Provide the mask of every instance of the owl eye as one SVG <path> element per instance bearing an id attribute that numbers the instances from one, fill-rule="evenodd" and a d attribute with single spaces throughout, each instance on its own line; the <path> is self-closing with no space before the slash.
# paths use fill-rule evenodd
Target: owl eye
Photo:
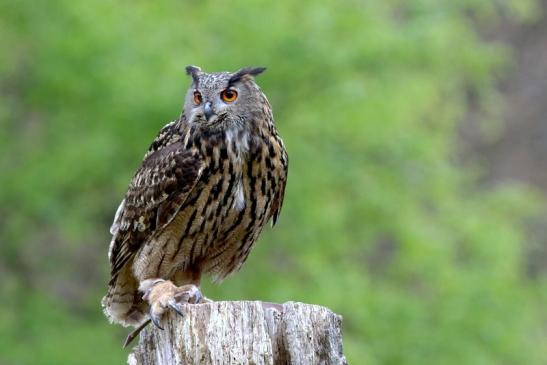
<path id="1" fill-rule="evenodd" d="M 193 100 L 195 105 L 200 105 L 202 102 L 202 96 L 200 92 L 198 91 L 194 91 L 193 96 Z"/>
<path id="2" fill-rule="evenodd" d="M 223 101 L 229 103 L 234 101 L 237 99 L 238 95 L 236 91 L 232 89 L 225 89 L 225 90 L 221 92 L 221 97 Z"/>

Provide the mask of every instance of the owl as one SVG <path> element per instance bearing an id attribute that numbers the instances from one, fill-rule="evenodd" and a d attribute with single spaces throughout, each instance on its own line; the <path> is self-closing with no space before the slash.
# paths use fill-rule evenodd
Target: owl
<path id="1" fill-rule="evenodd" d="M 201 295 L 200 286 L 202 275 L 207 274 L 218 282 L 241 268 L 266 223 L 271 220 L 273 226 L 278 219 L 283 201 L 288 169 L 288 157 L 282 140 L 275 127 L 271 107 L 265 95 L 257 85 L 254 78 L 266 68 L 243 68 L 236 72 L 205 73 L 197 66 L 189 66 L 185 69 L 193 81 L 186 95 L 182 115 L 162 128 L 150 146 L 130 183 L 127 191 L 117 210 L 110 230 L 112 237 L 108 254 L 111 267 L 111 275 L 107 293 L 102 300 L 103 310 L 112 323 L 138 327 L 151 320 L 160 329 L 162 314 L 169 309 L 182 314 L 182 303 L 200 303 L 208 300 Z"/>

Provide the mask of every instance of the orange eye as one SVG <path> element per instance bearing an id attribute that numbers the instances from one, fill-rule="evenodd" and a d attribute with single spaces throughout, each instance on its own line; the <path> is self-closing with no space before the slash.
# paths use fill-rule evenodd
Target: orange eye
<path id="1" fill-rule="evenodd" d="M 221 93 L 221 97 L 224 102 L 232 102 L 236 100 L 238 96 L 237 92 L 235 90 L 231 89 L 226 89 Z"/>
<path id="2" fill-rule="evenodd" d="M 195 104 L 196 105 L 200 105 L 202 102 L 202 97 L 200 92 L 198 91 L 194 91 L 193 96 L 193 100 Z"/>

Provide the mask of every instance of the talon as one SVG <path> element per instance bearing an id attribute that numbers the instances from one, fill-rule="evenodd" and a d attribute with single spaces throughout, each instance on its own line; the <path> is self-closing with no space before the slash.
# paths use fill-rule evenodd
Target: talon
<path id="1" fill-rule="evenodd" d="M 197 290 L 195 294 L 194 295 L 194 299 L 193 303 L 200 303 L 203 298 L 203 297 L 200 290 Z"/>
<path id="2" fill-rule="evenodd" d="M 141 282 L 139 289 L 143 294 L 143 300 L 147 301 L 150 306 L 149 317 L 156 327 L 163 330 L 161 323 L 161 317 L 169 308 L 173 310 L 179 315 L 183 317 L 185 316 L 184 306 L 180 303 L 189 303 L 196 304 L 206 300 L 201 293 L 199 287 L 193 284 L 189 284 L 178 287 L 174 285 L 171 281 L 162 279 L 150 279 Z"/>
<path id="3" fill-rule="evenodd" d="M 180 308 L 178 304 L 174 299 L 173 299 L 168 302 L 168 306 L 172 309 L 179 315 L 183 317 L 184 317 L 184 314 Z"/>
<path id="4" fill-rule="evenodd" d="M 150 312 L 150 317 L 152 321 L 156 327 L 162 330 L 164 330 L 165 329 L 161 326 L 160 319 L 160 318 L 151 311 Z"/>
<path id="5" fill-rule="evenodd" d="M 190 287 L 176 294 L 175 295 L 174 297 L 177 302 L 182 302 L 194 304 L 199 303 L 202 297 L 200 290 L 197 286 L 193 285 L 189 285 L 185 287 Z"/>

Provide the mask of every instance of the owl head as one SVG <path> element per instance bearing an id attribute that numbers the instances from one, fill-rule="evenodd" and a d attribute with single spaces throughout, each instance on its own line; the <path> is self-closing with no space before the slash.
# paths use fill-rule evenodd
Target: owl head
<path id="1" fill-rule="evenodd" d="M 220 130 L 236 126 L 244 126 L 263 115 L 265 111 L 270 109 L 266 98 L 254 81 L 254 77 L 264 71 L 265 67 L 248 67 L 232 73 L 228 72 L 207 73 L 195 66 L 187 66 L 186 71 L 192 78 L 192 83 L 186 95 L 183 113 L 189 123 L 197 124 L 204 128 L 215 130 Z"/>

